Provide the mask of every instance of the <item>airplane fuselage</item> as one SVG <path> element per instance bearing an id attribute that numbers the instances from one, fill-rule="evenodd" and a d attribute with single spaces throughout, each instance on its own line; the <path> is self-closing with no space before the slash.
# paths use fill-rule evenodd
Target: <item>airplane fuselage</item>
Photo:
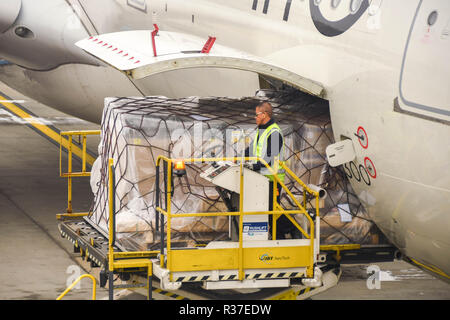
<path id="1" fill-rule="evenodd" d="M 450 274 L 450 181 L 447 168 L 450 156 L 449 130 L 450 112 L 448 49 L 450 45 L 450 4 L 444 0 L 387 1 L 375 0 L 332 1 L 302 0 L 297 1 L 253 0 L 240 1 L 174 0 L 67 1 L 49 0 L 39 6 L 42 14 L 52 20 L 51 10 L 61 10 L 60 18 L 55 18 L 62 34 L 49 39 L 44 37 L 44 21 L 33 18 L 32 11 L 21 12 L 12 26 L 0 35 L 0 56 L 16 64 L 1 68 L 0 79 L 30 96 L 66 112 L 94 121 L 99 121 L 105 96 L 131 95 L 163 95 L 177 97 L 192 95 L 225 95 L 232 96 L 253 95 L 259 84 L 257 76 L 243 71 L 231 70 L 182 70 L 134 81 L 73 46 L 73 42 L 91 35 L 138 29 L 152 30 L 155 22 L 161 30 L 179 32 L 207 38 L 212 34 L 221 45 L 247 52 L 321 84 L 325 90 L 325 97 L 328 101 L 335 140 L 351 139 L 356 153 L 356 159 L 345 164 L 344 169 L 353 187 L 374 221 L 391 242 L 407 256 L 431 268 Z M 26 25 L 34 35 L 16 36 L 20 25 Z M 22 10 L 33 5 L 31 0 L 22 0 Z M 28 51 L 34 46 L 40 48 L 35 55 Z M 48 54 L 54 58 L 45 60 L 41 54 Z"/>

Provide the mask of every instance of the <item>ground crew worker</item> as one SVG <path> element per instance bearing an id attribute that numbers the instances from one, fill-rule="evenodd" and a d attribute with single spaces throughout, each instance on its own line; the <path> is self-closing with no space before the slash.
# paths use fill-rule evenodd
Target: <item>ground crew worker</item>
<path id="1" fill-rule="evenodd" d="M 284 183 L 285 174 L 283 169 L 277 166 L 276 160 L 280 161 L 284 161 L 284 141 L 281 128 L 274 122 L 273 115 L 272 105 L 268 102 L 262 102 L 255 107 L 255 120 L 258 127 L 255 138 L 250 146 L 246 149 L 245 156 L 258 157 L 264 159 L 277 175 L 280 181 Z M 258 172 L 268 177 L 270 181 L 269 186 L 269 211 L 273 211 L 273 190 L 275 182 L 278 190 L 277 195 L 277 201 L 279 204 L 282 186 L 274 180 L 273 173 L 264 165 L 259 161 L 253 164 L 253 170 Z M 287 217 L 283 215 L 277 221 L 277 239 L 284 239 L 286 233 L 290 233 L 294 227 Z M 269 215 L 269 228 L 272 228 L 272 215 Z"/>

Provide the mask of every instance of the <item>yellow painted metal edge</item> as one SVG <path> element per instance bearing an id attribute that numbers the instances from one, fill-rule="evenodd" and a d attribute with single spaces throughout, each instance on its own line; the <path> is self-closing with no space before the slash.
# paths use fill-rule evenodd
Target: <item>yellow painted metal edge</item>
<path id="1" fill-rule="evenodd" d="M 74 172 L 70 173 L 63 173 L 59 176 L 62 177 L 87 177 L 91 175 L 91 173 L 89 172 Z"/>
<path id="2" fill-rule="evenodd" d="M 438 268 L 433 266 L 428 266 L 424 264 L 419 262 L 416 260 L 412 258 L 408 258 L 415 264 L 432 272 L 447 279 L 450 279 L 450 276 L 448 275 L 444 272 Z"/>
<path id="3" fill-rule="evenodd" d="M 86 216 L 90 215 L 89 214 L 89 212 L 84 212 L 86 213 L 70 213 L 56 214 L 56 218 L 59 220 L 74 218 L 78 218 Z"/>
<path id="4" fill-rule="evenodd" d="M 113 263 L 113 268 L 116 269 L 138 268 L 148 268 L 152 263 L 150 259 L 146 259 L 142 258 L 144 259 L 133 259 L 115 260 Z"/>
<path id="5" fill-rule="evenodd" d="M 114 259 L 113 235 L 113 215 L 115 214 L 113 211 L 113 203 L 114 199 L 113 188 L 113 169 L 114 161 L 110 157 L 108 165 L 108 199 L 109 219 L 108 223 L 109 227 L 108 252 L 109 271 L 114 271 L 114 265 L 113 267 Z"/>
<path id="6" fill-rule="evenodd" d="M 186 214 L 181 213 L 173 214 L 171 218 L 194 217 L 202 217 L 204 216 L 208 217 L 221 216 L 240 216 L 241 212 L 204 212 L 202 213 L 184 213 Z M 242 212 L 243 215 L 251 215 L 272 214 L 274 215 L 279 214 L 301 214 L 304 212 L 300 210 L 275 210 L 273 211 L 258 211 Z M 156 210 L 168 217 L 168 213 L 160 207 L 157 207 Z"/>
<path id="7" fill-rule="evenodd" d="M 320 250 L 323 251 L 335 251 L 352 250 L 356 250 L 361 248 L 361 245 L 359 244 L 343 244 L 337 245 L 320 245 Z"/>
<path id="8" fill-rule="evenodd" d="M 99 135 L 101 132 L 101 130 L 79 130 L 77 131 L 61 131 L 60 134 L 63 135 Z"/>
<path id="9" fill-rule="evenodd" d="M 114 259 L 135 258 L 147 258 L 151 256 L 156 256 L 161 251 L 157 250 L 154 250 L 156 251 L 140 251 L 120 252 L 114 252 Z"/>
<path id="10" fill-rule="evenodd" d="M 92 300 L 96 300 L 96 281 L 94 277 L 92 275 L 88 274 L 83 274 L 72 283 L 61 295 L 56 298 L 56 300 L 61 300 L 77 283 L 84 278 L 88 277 L 89 278 L 92 280 L 93 286 Z"/>

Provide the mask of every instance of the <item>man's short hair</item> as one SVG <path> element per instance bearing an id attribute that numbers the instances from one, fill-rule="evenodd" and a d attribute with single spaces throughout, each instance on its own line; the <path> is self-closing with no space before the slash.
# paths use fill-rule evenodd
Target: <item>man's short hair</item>
<path id="1" fill-rule="evenodd" d="M 272 105 L 268 102 L 262 102 L 257 105 L 256 108 L 258 108 L 263 112 L 267 113 L 270 118 L 272 118 L 273 113 L 272 109 Z"/>

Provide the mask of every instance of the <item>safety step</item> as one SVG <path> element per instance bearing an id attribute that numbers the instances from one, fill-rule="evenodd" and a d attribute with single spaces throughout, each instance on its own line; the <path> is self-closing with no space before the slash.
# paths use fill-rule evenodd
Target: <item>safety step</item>
<path id="1" fill-rule="evenodd" d="M 115 270 L 116 269 L 120 269 L 139 268 L 147 268 L 152 265 L 152 261 L 148 259 L 125 259 L 123 260 L 115 260 L 113 264 Z"/>

